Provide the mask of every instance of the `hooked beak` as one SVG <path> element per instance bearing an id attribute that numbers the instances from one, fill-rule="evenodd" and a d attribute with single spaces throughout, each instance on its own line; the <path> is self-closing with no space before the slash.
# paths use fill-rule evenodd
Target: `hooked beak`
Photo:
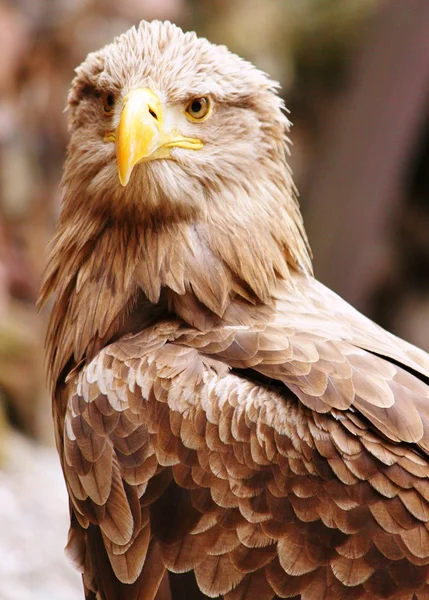
<path id="1" fill-rule="evenodd" d="M 173 108 L 164 105 L 157 94 L 148 88 L 141 88 L 129 92 L 123 99 L 119 124 L 114 135 L 110 134 L 105 137 L 105 141 L 115 141 L 118 170 L 120 183 L 125 187 L 128 183 L 134 166 L 141 162 L 166 158 L 171 158 L 171 150 L 174 146 L 189 149 L 201 149 L 203 145 L 200 139 L 188 138 L 180 135 L 175 122 L 177 118 L 176 114 L 166 114 Z M 165 123 L 169 122 L 169 128 Z"/>

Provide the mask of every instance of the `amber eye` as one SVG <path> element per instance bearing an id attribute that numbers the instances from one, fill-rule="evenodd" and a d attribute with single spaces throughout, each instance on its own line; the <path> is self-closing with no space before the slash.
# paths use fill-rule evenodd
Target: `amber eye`
<path id="1" fill-rule="evenodd" d="M 102 96 L 104 111 L 107 115 L 108 114 L 113 110 L 115 103 L 115 97 L 113 93 L 106 93 Z"/>
<path id="2" fill-rule="evenodd" d="M 191 118 L 191 120 L 196 120 L 201 121 L 209 115 L 211 105 L 210 104 L 210 99 L 207 97 L 201 97 L 199 98 L 195 98 L 189 102 L 186 108 L 186 112 L 187 116 Z"/>

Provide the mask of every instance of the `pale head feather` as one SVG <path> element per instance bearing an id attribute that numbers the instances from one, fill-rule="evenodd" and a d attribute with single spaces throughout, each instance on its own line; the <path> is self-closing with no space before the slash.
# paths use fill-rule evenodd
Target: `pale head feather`
<path id="1" fill-rule="evenodd" d="M 77 204 L 85 188 L 85 210 L 91 210 L 91 204 L 100 208 L 100 203 L 116 213 L 130 202 L 149 217 L 152 205 L 161 205 L 167 215 L 189 210 L 210 221 L 221 216 L 238 228 L 253 217 L 258 223 L 261 217 L 273 234 L 285 242 L 293 261 L 305 271 L 311 271 L 308 249 L 287 163 L 289 122 L 285 114 L 283 100 L 276 94 L 279 84 L 249 63 L 222 46 L 215 45 L 168 22 L 146 22 L 142 21 L 98 52 L 91 53 L 77 71 L 69 97 L 71 143 L 64 179 L 66 204 Z M 113 146 L 104 144 L 105 120 L 96 93 L 110 91 L 118 98 L 112 118 L 112 129 L 117 125 L 121 98 L 129 91 L 139 87 L 151 87 L 169 104 L 184 104 L 194 97 L 209 95 L 214 99 L 214 112 L 205 123 L 184 122 L 182 134 L 203 139 L 204 147 L 201 151 L 173 150 L 176 161 L 156 161 L 138 165 L 126 190 L 119 185 Z"/>

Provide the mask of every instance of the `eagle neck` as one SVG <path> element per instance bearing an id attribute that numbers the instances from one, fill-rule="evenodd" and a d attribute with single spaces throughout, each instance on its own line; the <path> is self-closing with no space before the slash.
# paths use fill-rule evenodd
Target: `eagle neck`
<path id="1" fill-rule="evenodd" d="M 84 359 L 91 359 L 102 347 L 125 333 L 137 331 L 158 317 L 173 313 L 191 325 L 204 329 L 226 322 L 243 324 L 251 322 L 256 307 L 272 307 L 278 282 L 290 279 L 295 266 L 289 257 L 286 243 L 268 227 L 264 227 L 262 218 L 256 217 L 239 222 L 233 214 L 219 210 L 213 212 L 218 218 L 171 220 L 153 220 L 148 223 L 131 214 L 115 219 L 107 212 L 84 213 L 84 206 L 72 212 L 67 206 L 61 216 L 41 291 L 40 304 L 53 292 L 55 296 L 47 337 L 48 360 L 53 382 L 69 364 L 70 369 Z"/>

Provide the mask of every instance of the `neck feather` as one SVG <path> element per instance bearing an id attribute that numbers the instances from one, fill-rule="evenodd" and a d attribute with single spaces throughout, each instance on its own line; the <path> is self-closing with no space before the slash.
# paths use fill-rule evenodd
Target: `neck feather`
<path id="1" fill-rule="evenodd" d="M 148 225 L 138 219 L 124 218 L 114 220 L 102 212 L 84 215 L 64 208 L 51 249 L 51 254 L 45 274 L 39 301 L 41 306 L 53 292 L 55 297 L 47 335 L 48 360 L 51 382 L 57 381 L 66 366 L 68 370 L 84 359 L 90 359 L 105 345 L 125 333 L 139 330 L 154 319 L 168 313 L 173 313 L 196 327 L 203 328 L 223 322 L 251 322 L 254 306 L 271 306 L 279 280 L 291 281 L 295 271 L 311 272 L 311 265 L 300 216 L 295 201 L 289 197 L 287 206 L 260 201 L 252 213 L 236 196 L 232 200 L 222 197 L 222 204 L 213 197 L 210 213 L 216 218 L 153 221 Z"/>

